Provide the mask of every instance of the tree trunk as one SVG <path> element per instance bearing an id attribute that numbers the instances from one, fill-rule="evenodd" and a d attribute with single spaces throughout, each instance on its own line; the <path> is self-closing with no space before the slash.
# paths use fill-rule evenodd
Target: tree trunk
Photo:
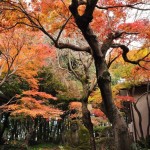
<path id="1" fill-rule="evenodd" d="M 18 138 L 18 129 L 17 131 L 18 125 L 18 120 L 15 120 L 14 132 L 15 134 L 15 140 L 19 139 Z"/>
<path id="2" fill-rule="evenodd" d="M 33 132 L 31 136 L 31 140 L 35 142 L 36 140 L 37 135 L 37 131 L 35 130 L 37 130 L 38 122 L 38 118 L 35 118 L 33 124 L 34 125 Z"/>
<path id="3" fill-rule="evenodd" d="M 35 125 L 35 120 L 33 120 L 29 118 L 27 119 L 28 121 L 28 126 L 27 133 L 25 139 L 25 143 L 27 147 L 28 149 L 28 147 L 31 143 L 31 141 L 34 131 L 36 130 Z"/>
<path id="4" fill-rule="evenodd" d="M 85 103 L 85 101 L 82 101 L 82 119 L 84 126 L 88 129 L 90 136 L 90 138 L 91 150 L 96 150 L 96 147 L 94 135 L 93 132 L 94 134 L 93 129 L 93 125 L 91 121 L 90 111 L 88 110 L 87 105 L 87 99 Z"/>
<path id="5" fill-rule="evenodd" d="M 108 71 L 107 65 L 104 58 L 95 57 L 95 62 L 97 77 L 98 85 L 101 92 L 102 98 L 103 99 L 102 106 L 105 114 L 108 118 L 111 123 L 112 123 L 114 131 L 115 142 L 116 150 L 129 150 L 130 148 L 130 143 L 128 131 L 127 125 L 124 120 L 123 117 L 124 116 L 121 116 L 113 101 L 112 94 L 111 83 L 111 79 L 110 74 Z"/>
<path id="6" fill-rule="evenodd" d="M 83 93 L 83 97 L 81 101 L 82 103 L 82 120 L 84 125 L 87 129 L 89 131 L 90 139 L 91 150 L 96 150 L 96 146 L 95 139 L 94 135 L 93 126 L 91 119 L 90 111 L 89 111 L 87 106 L 88 104 L 88 99 L 91 92 L 89 89 L 89 85 L 88 76 L 89 76 L 88 74 L 88 69 L 90 68 L 86 68 L 87 70 L 85 73 L 86 73 L 86 77 L 82 82 Z"/>
<path id="7" fill-rule="evenodd" d="M 108 67 L 105 60 L 106 54 L 113 42 L 114 38 L 113 34 L 105 35 L 107 36 L 106 41 L 105 39 L 101 45 L 96 35 L 94 33 L 90 26 L 90 22 L 92 21 L 93 16 L 93 12 L 96 6 L 97 0 L 93 0 L 88 2 L 85 9 L 84 14 L 80 16 L 78 12 L 78 5 L 79 7 L 78 1 L 74 0 L 72 0 L 72 2 L 69 8 L 71 12 L 75 19 L 75 21 L 79 29 L 81 30 L 82 34 L 89 45 L 91 49 L 90 50 L 95 62 L 95 64 L 97 79 L 98 85 L 101 92 L 102 97 L 103 101 L 103 107 L 105 111 L 104 111 L 109 120 L 112 124 L 115 132 L 115 138 L 116 150 L 129 150 L 130 148 L 129 138 L 127 125 L 126 124 L 123 118 L 114 104 L 112 96 L 111 82 L 111 78 L 109 73 L 108 71 Z"/>
<path id="8" fill-rule="evenodd" d="M 38 142 L 41 142 L 42 138 L 41 134 L 42 136 L 42 118 L 40 117 L 38 117 L 39 126 L 38 131 L 38 135 L 37 133 L 38 138 Z"/>
<path id="9" fill-rule="evenodd" d="M 50 136 L 50 130 L 49 121 L 46 122 L 47 130 L 46 128 L 47 137 L 46 135 L 47 139 L 47 142 L 49 142 Z"/>
<path id="10" fill-rule="evenodd" d="M 4 113 L 5 119 L 3 123 L 2 129 L 0 131 L 0 144 L 3 144 L 5 142 L 3 138 L 3 135 L 5 130 L 8 126 L 8 119 L 10 115 L 10 111 L 9 113 Z"/>

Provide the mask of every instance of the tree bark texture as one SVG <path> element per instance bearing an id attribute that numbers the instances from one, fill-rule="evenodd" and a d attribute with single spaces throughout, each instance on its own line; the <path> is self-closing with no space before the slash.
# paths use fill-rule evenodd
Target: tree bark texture
<path id="1" fill-rule="evenodd" d="M 85 103 L 85 101 L 82 101 L 82 119 L 84 126 L 88 129 L 90 136 L 90 138 L 91 150 L 96 150 L 96 145 L 94 136 L 93 125 L 91 121 L 90 111 L 88 110 L 87 105 L 87 99 Z"/>
<path id="2" fill-rule="evenodd" d="M 96 59 L 95 61 L 95 65 L 97 70 L 97 76 L 99 89 L 100 89 L 103 100 L 102 105 L 103 105 L 103 109 L 105 114 L 108 118 L 109 120 L 112 124 L 114 131 L 115 140 L 116 150 L 129 150 L 130 148 L 130 144 L 128 130 L 127 126 L 123 118 L 120 114 L 118 110 L 113 101 L 112 95 L 111 84 L 111 78 L 109 72 L 108 72 L 106 63 L 104 59 L 102 58 L 100 61 Z"/>

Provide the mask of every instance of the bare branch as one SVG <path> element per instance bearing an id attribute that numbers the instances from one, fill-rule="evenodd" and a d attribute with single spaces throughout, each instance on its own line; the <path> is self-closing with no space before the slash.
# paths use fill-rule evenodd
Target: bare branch
<path id="1" fill-rule="evenodd" d="M 0 106 L 0 109 L 2 109 L 8 105 L 15 102 L 16 101 L 18 100 L 13 101 L 15 100 L 13 99 L 17 96 L 13 96 L 8 102 L 3 105 Z"/>
<path id="2" fill-rule="evenodd" d="M 112 59 L 112 60 L 108 62 L 107 66 L 108 66 L 109 69 L 111 65 L 120 55 L 117 55 L 117 56 Z"/>
<path id="3" fill-rule="evenodd" d="M 91 94 L 94 89 L 95 87 L 96 89 L 97 83 L 97 78 L 95 76 L 91 83 L 89 91 L 89 94 Z"/>
<path id="4" fill-rule="evenodd" d="M 57 43 L 59 39 L 61 35 L 61 34 L 69 21 L 71 19 L 72 15 L 70 15 L 70 16 L 66 21 L 65 23 L 61 28 L 56 40 Z"/>
<path id="5" fill-rule="evenodd" d="M 68 53 L 68 57 L 69 67 L 72 73 L 73 73 L 77 80 L 79 80 L 82 84 L 82 77 L 80 77 L 77 73 L 72 67 L 70 56 L 70 50 Z"/>
<path id="6" fill-rule="evenodd" d="M 87 68 L 88 68 L 92 65 L 93 61 L 93 57 L 90 57 L 88 61 Z"/>
<path id="7" fill-rule="evenodd" d="M 1 27 L 5 30 L 8 30 L 13 28 L 20 24 L 21 24 L 31 27 L 40 29 L 39 28 L 38 26 L 28 24 L 24 22 L 18 22 L 13 25 L 9 27 Z"/>
<path id="8" fill-rule="evenodd" d="M 62 42 L 58 43 L 58 45 L 56 42 L 56 46 L 55 44 L 56 48 L 63 49 L 67 48 L 75 51 L 84 52 L 88 52 L 90 55 L 91 51 L 91 48 L 89 47 L 83 47 L 83 48 L 69 43 L 60 43 Z"/>

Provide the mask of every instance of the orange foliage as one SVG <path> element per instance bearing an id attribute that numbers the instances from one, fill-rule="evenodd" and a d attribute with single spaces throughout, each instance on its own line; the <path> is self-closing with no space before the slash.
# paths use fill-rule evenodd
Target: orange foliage
<path id="1" fill-rule="evenodd" d="M 50 99 L 57 100 L 57 98 L 52 96 L 53 95 L 48 94 L 44 92 L 39 92 L 34 90 L 30 90 L 28 91 L 24 91 L 23 93 L 24 95 L 33 96 L 34 97 L 39 96 L 43 98 Z"/>
<path id="2" fill-rule="evenodd" d="M 19 1 L 19 3 L 15 3 L 14 1 L 8 1 L 8 3 L 2 2 L 3 10 L 0 17 L 2 27 L 12 26 L 12 25 L 16 26 L 16 22 L 20 23 L 18 26 L 22 27 L 23 24 L 30 26 L 32 26 L 34 30 L 37 29 L 41 29 L 41 24 L 44 30 L 52 35 L 53 35 L 59 31 L 71 14 L 69 10 L 69 6 L 71 2 L 70 0 L 65 0 L 61 1 L 57 0 L 43 0 L 39 1 L 33 0 L 29 2 L 25 1 Z M 110 7 L 107 9 L 101 9 L 95 8 L 92 21 L 90 25 L 91 25 L 94 31 L 98 36 L 101 41 L 105 40 L 109 32 L 116 31 L 139 32 L 138 37 L 146 39 L 150 37 L 149 27 L 150 27 L 149 21 L 145 19 L 137 20 L 130 23 L 126 23 L 130 17 L 128 13 L 131 9 L 127 7 L 118 7 L 124 5 L 133 5 L 138 2 L 139 3 L 144 1 L 140 0 L 127 0 L 123 1 L 109 0 L 106 1 L 100 0 L 97 3 L 98 6 L 103 7 Z M 73 18 L 71 18 L 65 27 L 63 36 L 73 37 L 76 33 L 77 37 L 81 33 L 78 29 L 75 23 Z M 81 16 L 83 13 L 86 5 L 80 5 L 78 8 L 78 12 Z M 131 40 L 131 36 L 129 39 L 128 35 L 124 35 L 121 40 Z M 138 40 L 134 38 L 136 37 L 132 37 L 133 40 Z M 22 11 L 22 7 L 26 12 Z M 16 8 L 13 11 L 12 8 Z M 117 7 L 112 8 L 116 5 Z M 8 7 L 10 9 L 8 12 Z M 28 18 L 31 17 L 31 19 Z M 132 15 L 132 10 L 131 13 Z"/>
<path id="3" fill-rule="evenodd" d="M 55 57 L 55 51 L 53 47 L 51 47 L 47 44 L 41 44 L 42 40 L 42 35 L 37 32 L 32 32 L 23 28 L 17 28 L 15 29 L 6 31 L 2 33 L 0 33 L 0 48 L 1 52 L 0 67 L 0 71 L 1 78 L 5 79 L 6 78 L 7 80 L 14 74 L 27 81 L 29 85 L 31 90 L 22 92 L 22 95 L 16 95 L 15 99 L 17 99 L 12 103 L 14 104 L 7 104 L 0 107 L 5 111 L 11 111 L 11 115 L 14 116 L 19 116 L 17 115 L 24 117 L 28 116 L 32 117 L 41 116 L 45 118 L 53 117 L 58 116 L 62 113 L 61 111 L 54 107 L 49 105 L 49 100 L 56 100 L 57 98 L 51 95 L 44 92 L 38 92 L 38 80 L 36 77 L 39 70 L 40 69 L 47 64 L 46 62 L 49 57 Z M 38 38 L 38 43 L 37 41 Z"/>
<path id="4" fill-rule="evenodd" d="M 45 92 L 29 91 L 24 91 L 22 97 L 20 94 L 20 99 L 18 95 L 17 98 L 19 98 L 16 103 L 17 104 L 11 104 L 7 106 L 5 106 L 2 108 L 6 111 L 11 111 L 11 115 L 14 116 L 20 116 L 24 117 L 29 116 L 34 118 L 38 116 L 41 116 L 45 118 L 50 118 L 59 117 L 60 114 L 62 114 L 62 111 L 50 105 L 49 104 L 47 100 L 51 99 L 52 100 L 56 100 L 56 98 L 49 94 L 43 93 Z"/>
<path id="5" fill-rule="evenodd" d="M 69 109 L 74 110 L 72 109 L 81 110 L 82 104 L 81 102 L 71 102 L 69 106 Z"/>
<path id="6" fill-rule="evenodd" d="M 149 38 L 150 36 L 150 31 L 149 33 L 150 26 L 150 22 L 148 20 L 144 19 L 142 20 L 138 20 L 132 23 L 125 23 L 120 25 L 119 28 L 121 30 L 123 30 L 127 32 L 135 32 L 140 33 L 137 35 L 137 39 L 138 39 L 142 38 L 141 39 Z"/>
<path id="7" fill-rule="evenodd" d="M 30 85 L 33 88 L 38 88 L 38 80 L 35 78 L 37 75 L 38 70 L 44 65 L 46 65 L 46 59 L 49 57 L 55 57 L 54 48 L 47 46 L 49 45 L 44 44 L 40 44 L 40 41 L 37 44 L 37 40 L 34 35 L 38 36 L 38 33 L 33 32 L 25 30 L 26 29 L 19 29 L 11 30 L 4 32 L 0 34 L 0 48 L 1 52 L 0 67 L 0 75 L 4 75 L 3 78 L 7 78 L 11 76 L 13 74 L 15 74 L 26 80 Z M 39 33 L 39 40 L 41 37 Z"/>

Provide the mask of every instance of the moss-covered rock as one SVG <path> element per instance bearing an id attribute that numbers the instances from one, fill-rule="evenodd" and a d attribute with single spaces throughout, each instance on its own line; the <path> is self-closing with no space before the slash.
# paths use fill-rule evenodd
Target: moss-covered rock
<path id="1" fill-rule="evenodd" d="M 65 146 L 65 149 L 68 150 L 90 150 L 90 136 L 88 130 L 79 122 L 81 121 L 73 120 L 70 124 L 70 129 L 67 133 L 67 146 Z"/>

